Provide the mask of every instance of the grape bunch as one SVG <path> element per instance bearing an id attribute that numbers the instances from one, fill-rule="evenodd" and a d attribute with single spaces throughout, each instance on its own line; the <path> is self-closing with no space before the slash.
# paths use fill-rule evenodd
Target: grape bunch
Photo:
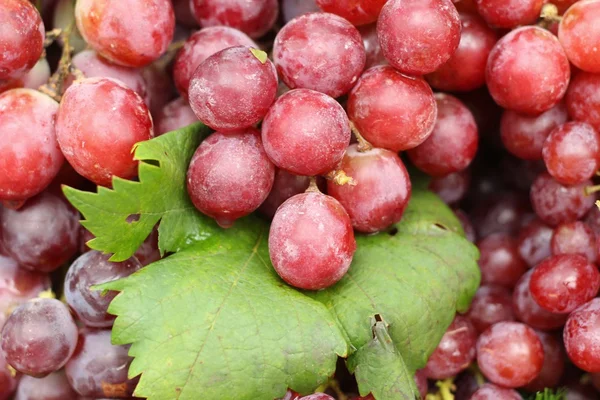
<path id="1" fill-rule="evenodd" d="M 410 201 L 415 176 L 452 208 L 467 237 L 480 251 L 481 284 L 467 312 L 457 314 L 435 350 L 413 378 L 421 397 L 450 393 L 456 400 L 513 399 L 548 388 L 565 388 L 567 399 L 594 399 L 600 396 L 600 211 L 595 206 L 600 179 L 600 0 L 45 0 L 1 0 L 0 9 L 0 400 L 50 400 L 132 398 L 139 377 L 129 376 L 129 347 L 111 343 L 110 331 L 116 319 L 107 309 L 117 293 L 98 290 L 97 285 L 127 277 L 161 258 L 156 227 L 131 258 L 118 262 L 86 245 L 94 236 L 79 223 L 80 215 L 61 194 L 61 184 L 90 191 L 95 186 L 112 189 L 116 178 L 137 180 L 139 160 L 133 156 L 137 144 L 200 121 L 213 132 L 195 149 L 183 184 L 194 207 L 225 230 L 234 227 L 237 220 L 255 212 L 270 222 L 268 245 L 273 272 L 290 286 L 307 292 L 331 288 L 348 274 L 357 248 L 357 237 L 385 232 L 394 235 Z M 341 385 L 305 397 L 289 389 L 284 400 L 375 399 L 372 393 L 360 398 L 354 379 L 339 380 Z"/>

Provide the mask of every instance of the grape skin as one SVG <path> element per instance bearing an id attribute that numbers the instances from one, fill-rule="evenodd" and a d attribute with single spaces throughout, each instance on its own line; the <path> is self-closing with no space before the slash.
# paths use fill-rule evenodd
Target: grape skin
<path id="1" fill-rule="evenodd" d="M 178 98 L 164 106 L 160 113 L 156 116 L 155 129 L 156 136 L 183 128 L 199 121 L 188 103 L 184 98 Z"/>
<path id="2" fill-rule="evenodd" d="M 588 372 L 600 372 L 600 298 L 596 298 L 578 308 L 570 314 L 565 326 L 563 333 L 563 338 L 567 354 L 572 362 L 581 369 Z"/>
<path id="3" fill-rule="evenodd" d="M 567 223 L 557 226 L 553 232 L 551 243 L 552 254 L 556 255 L 565 254 L 582 254 L 587 258 L 590 263 L 595 263 L 598 257 L 597 235 L 586 223 L 579 221 L 575 222 Z"/>
<path id="4" fill-rule="evenodd" d="M 562 327 L 566 322 L 568 315 L 564 314 L 557 314 L 549 312 L 538 305 L 532 297 L 529 287 L 531 276 L 534 270 L 529 270 L 518 282 L 513 292 L 513 309 L 517 319 L 536 329 L 545 330 L 552 330 Z"/>
<path id="5" fill-rule="evenodd" d="M 262 214 L 271 219 L 273 218 L 278 208 L 288 199 L 295 195 L 303 193 L 309 187 L 310 179 L 309 177 L 295 175 L 281 169 L 276 170 L 273 186 L 267 198 L 261 205 L 258 210 Z"/>
<path id="6" fill-rule="evenodd" d="M 600 30 L 597 22 L 600 17 L 600 1 L 596 0 L 587 0 L 575 3 L 566 11 L 559 25 L 558 37 L 570 61 L 580 69 L 589 72 L 600 73 L 600 56 L 597 49 L 598 42 L 600 39 Z"/>
<path id="7" fill-rule="evenodd" d="M 12 394 L 17 388 L 19 380 L 19 376 L 14 376 L 9 370 L 8 365 L 1 351 L 0 352 L 0 400 L 6 400 L 10 399 Z"/>
<path id="8" fill-rule="evenodd" d="M 374 66 L 380 65 L 384 65 L 388 64 L 388 63 L 384 56 L 383 56 L 377 35 L 376 24 L 362 26 L 358 28 L 362 38 L 364 47 L 365 48 L 366 58 L 365 69 L 368 69 Z"/>
<path id="9" fill-rule="evenodd" d="M 45 377 L 40 379 L 25 375 L 21 377 L 17 391 L 14 400 L 78 400 L 76 392 L 71 388 L 64 372 L 59 372 L 55 372 Z"/>
<path id="10" fill-rule="evenodd" d="M 467 169 L 454 173 L 452 173 L 442 177 L 434 177 L 432 178 L 428 187 L 431 191 L 437 194 L 446 204 L 451 205 L 459 203 L 465 196 L 470 186 L 471 178 L 469 170 Z"/>
<path id="11" fill-rule="evenodd" d="M 494 233 L 479 241 L 477 245 L 481 254 L 479 261 L 482 276 L 481 281 L 485 284 L 495 284 L 510 288 L 514 287 L 517 282 L 527 270 L 527 265 L 521 258 L 519 254 L 516 240 L 507 234 L 499 233 Z"/>
<path id="12" fill-rule="evenodd" d="M 542 391 L 546 388 L 551 388 L 555 387 L 559 384 L 565 369 L 565 353 L 563 349 L 562 344 L 554 334 L 540 331 L 536 331 L 537 334 L 543 346 L 544 352 L 544 363 L 542 369 L 537 377 L 523 388 L 530 392 Z"/>
<path id="13" fill-rule="evenodd" d="M 472 396 L 469 400 L 522 400 L 522 398 L 517 391 L 499 386 L 490 383 L 486 383 L 477 390 Z"/>
<path id="14" fill-rule="evenodd" d="M 355 25 L 363 25 L 375 22 L 387 0 L 316 0 L 317 4 L 323 11 L 341 16 Z"/>
<path id="15" fill-rule="evenodd" d="M 554 232 L 552 228 L 548 226 L 538 219 L 536 218 L 523 227 L 519 233 L 517 241 L 518 241 L 518 250 L 521 257 L 531 267 L 536 265 L 544 259 L 552 254 L 551 243 Z"/>
<path id="16" fill-rule="evenodd" d="M 469 310 L 466 315 L 479 333 L 483 332 L 493 324 L 504 321 L 515 321 L 515 316 L 512 307 L 512 296 L 510 290 L 498 285 L 481 285 L 478 289 L 473 299 Z"/>
<path id="17" fill-rule="evenodd" d="M 535 23 L 539 17 L 545 0 L 476 0 L 477 11 L 486 21 L 489 25 L 501 28 L 506 28 L 510 29 L 515 28 L 521 25 L 529 25 Z"/>
<path id="18" fill-rule="evenodd" d="M 565 99 L 569 115 L 573 119 L 578 121 L 585 122 L 593 126 L 596 131 L 600 131 L 600 74 L 595 74 L 584 72 L 577 72 L 571 80 Z"/>

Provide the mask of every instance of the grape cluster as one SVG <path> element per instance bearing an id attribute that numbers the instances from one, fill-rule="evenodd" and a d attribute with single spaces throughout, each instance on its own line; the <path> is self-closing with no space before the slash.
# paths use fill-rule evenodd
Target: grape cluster
<path id="1" fill-rule="evenodd" d="M 428 177 L 428 186 L 454 210 L 467 238 L 480 249 L 481 284 L 468 311 L 457 315 L 414 380 L 421 397 L 445 385 L 459 399 L 520 399 L 520 393 L 564 386 L 573 398 L 596 399 L 600 390 L 600 292 L 600 212 L 595 206 L 600 155 L 600 0 L 123 0 L 47 0 L 37 10 L 35 0 L 1 0 L 0 15 L 0 399 L 29 400 L 131 398 L 139 378 L 128 376 L 128 346 L 112 345 L 109 332 L 115 320 L 107 308 L 117 293 L 98 290 L 94 286 L 122 278 L 161 258 L 156 228 L 131 258 L 119 263 L 85 245 L 95 237 L 78 224 L 80 217 L 59 192 L 63 183 L 86 190 L 96 185 L 112 188 L 114 178 L 137 179 L 138 162 L 132 152 L 136 144 L 199 121 L 215 131 L 196 148 L 184 182 L 193 205 L 223 228 L 231 228 L 238 219 L 255 212 L 271 221 L 268 242 L 273 271 L 294 288 L 316 291 L 333 286 L 348 273 L 357 247 L 356 236 L 384 232 L 395 234 L 412 194 L 410 170 Z M 333 392 L 303 396 L 290 390 L 283 399 L 328 400 Z M 63 295 L 62 302 L 52 297 L 52 281 Z"/>

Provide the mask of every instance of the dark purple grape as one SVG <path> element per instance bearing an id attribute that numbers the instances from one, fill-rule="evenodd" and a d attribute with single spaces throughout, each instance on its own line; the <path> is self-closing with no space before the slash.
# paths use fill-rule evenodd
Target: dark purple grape
<path id="1" fill-rule="evenodd" d="M 551 255 L 551 241 L 553 234 L 552 228 L 548 226 L 538 219 L 534 219 L 522 228 L 519 233 L 517 241 L 519 254 L 527 263 L 531 267 L 532 267 Z"/>
<path id="2" fill-rule="evenodd" d="M 482 201 L 481 196 L 476 196 L 476 206 L 470 214 L 471 220 L 477 231 L 479 237 L 485 237 L 493 233 L 507 233 L 513 235 L 519 231 L 523 222 L 523 217 L 529 210 L 528 200 L 523 196 L 519 194 L 511 192 L 504 192 L 500 193 L 495 193 Z M 473 191 L 482 189 L 487 190 L 486 188 L 479 188 L 473 187 Z M 487 185 L 484 181 L 479 183 Z M 497 176 L 494 180 L 498 181 Z"/>
<path id="3" fill-rule="evenodd" d="M 8 400 L 17 387 L 18 381 L 18 376 L 16 376 L 9 370 L 9 366 L 6 361 L 1 351 L 0 354 L 0 400 Z"/>

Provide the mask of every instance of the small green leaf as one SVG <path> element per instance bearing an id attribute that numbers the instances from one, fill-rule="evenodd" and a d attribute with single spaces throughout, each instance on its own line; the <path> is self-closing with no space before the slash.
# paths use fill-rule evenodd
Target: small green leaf
<path id="1" fill-rule="evenodd" d="M 267 61 L 268 57 L 267 53 L 261 50 L 253 48 L 250 49 L 250 50 L 253 55 L 262 63 L 264 64 Z"/>
<path id="2" fill-rule="evenodd" d="M 186 175 L 189 162 L 201 140 L 209 135 L 209 129 L 199 123 L 186 128 L 166 134 L 152 140 L 140 143 L 135 148 L 135 159 L 140 160 L 139 169 L 139 182 L 115 178 L 113 182 L 113 189 L 98 187 L 98 193 L 84 192 L 68 187 L 63 188 L 66 197 L 86 218 L 81 224 L 97 237 L 88 243 L 89 247 L 107 253 L 114 253 L 110 260 L 121 261 L 132 256 L 159 221 L 159 247 L 162 253 L 179 251 L 194 242 L 206 239 L 219 229 L 212 221 L 202 218 L 189 199 L 186 188 Z M 136 220 L 128 222 L 132 216 Z"/>
<path id="3" fill-rule="evenodd" d="M 555 389 L 545 388 L 543 392 L 538 392 L 534 395 L 530 396 L 531 400 L 565 400 L 566 396 L 566 389 L 561 388 L 554 390 Z"/>

